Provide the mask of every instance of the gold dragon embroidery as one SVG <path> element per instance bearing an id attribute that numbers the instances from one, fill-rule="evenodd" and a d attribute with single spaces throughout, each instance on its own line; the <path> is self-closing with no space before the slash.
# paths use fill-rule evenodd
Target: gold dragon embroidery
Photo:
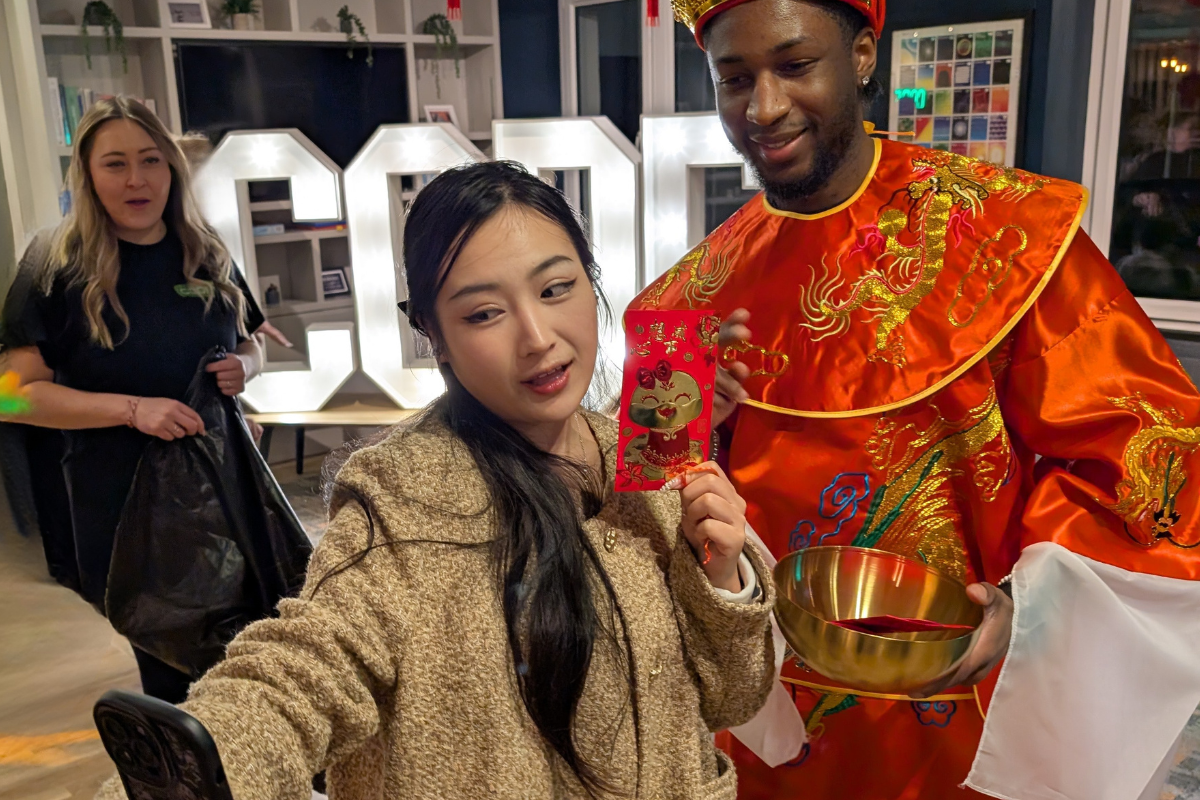
<path id="1" fill-rule="evenodd" d="M 1107 506 L 1130 525 L 1151 529 L 1150 541 L 1138 541 L 1145 546 L 1152 546 L 1165 539 L 1177 547 L 1194 547 L 1198 545 L 1183 545 L 1174 537 L 1173 528 L 1181 520 L 1175 509 L 1177 497 L 1189 479 L 1182 458 L 1195 450 L 1200 443 L 1200 427 L 1181 428 L 1182 415 L 1173 408 L 1157 408 L 1140 393 L 1129 397 L 1109 398 L 1109 402 L 1118 407 L 1148 417 L 1153 424 L 1138 431 L 1128 442 L 1124 455 L 1126 477 L 1115 486 L 1117 503 Z"/>
<path id="2" fill-rule="evenodd" d="M 667 289 L 686 275 L 686 281 L 680 291 L 690 310 L 700 303 L 708 304 L 723 287 L 733 272 L 732 254 L 726 249 L 710 258 L 710 245 L 706 242 L 702 242 L 668 270 L 643 299 L 648 308 L 658 308 Z"/>
<path id="3" fill-rule="evenodd" d="M 986 503 L 994 500 L 1010 474 L 1011 446 L 994 388 L 980 405 L 968 411 L 963 421 L 948 422 L 934 405 L 935 420 L 922 430 L 915 423 L 899 426 L 893 416 L 882 416 L 865 448 L 872 459 L 873 467 L 883 473 L 885 483 L 874 495 L 865 523 L 853 542 L 855 546 L 873 547 L 921 559 L 960 580 L 967 572 L 966 557 L 960 535 L 962 520 L 956 507 L 949 478 L 971 474 Z"/>
<path id="4" fill-rule="evenodd" d="M 890 268 L 872 268 L 852 285 L 849 296 L 839 302 L 833 298 L 844 285 L 840 262 L 835 270 L 826 269 L 819 279 L 814 266 L 812 285 L 800 289 L 800 309 L 806 320 L 800 324 L 814 332 L 814 341 L 848 331 L 852 314 L 862 309 L 871 315 L 866 322 L 877 321 L 874 351 L 868 358 L 903 367 L 906 363 L 903 338 L 899 330 L 915 308 L 932 292 L 945 265 L 946 239 L 952 210 L 956 207 L 972 218 L 983 215 L 984 202 L 994 194 L 1005 199 L 1019 199 L 1041 188 L 1044 184 L 1025 173 L 939 150 L 913 159 L 913 167 L 922 177 L 908 185 L 907 194 L 914 204 L 910 215 L 899 209 L 887 209 L 879 216 L 878 229 L 885 242 L 880 260 L 891 257 Z M 900 241 L 900 233 L 915 226 L 918 244 L 906 245 Z"/>

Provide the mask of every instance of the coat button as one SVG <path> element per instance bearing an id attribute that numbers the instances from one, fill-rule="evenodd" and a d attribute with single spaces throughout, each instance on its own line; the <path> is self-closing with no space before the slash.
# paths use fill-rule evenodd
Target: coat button
<path id="1" fill-rule="evenodd" d="M 611 528 L 605 533 L 604 540 L 604 547 L 607 552 L 612 553 L 615 549 L 617 542 L 617 535 L 616 530 Z"/>

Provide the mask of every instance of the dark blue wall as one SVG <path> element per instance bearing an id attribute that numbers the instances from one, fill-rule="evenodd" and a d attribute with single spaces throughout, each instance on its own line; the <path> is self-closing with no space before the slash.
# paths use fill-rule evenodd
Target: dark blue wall
<path id="1" fill-rule="evenodd" d="M 556 0 L 498 0 L 505 116 L 515 118 L 561 117 L 561 102 L 558 13 Z"/>

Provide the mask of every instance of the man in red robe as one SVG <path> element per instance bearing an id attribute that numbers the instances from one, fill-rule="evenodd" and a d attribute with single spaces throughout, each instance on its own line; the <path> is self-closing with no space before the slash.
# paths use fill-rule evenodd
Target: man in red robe
<path id="1" fill-rule="evenodd" d="M 1023 800 L 1134 800 L 1156 796 L 1182 730 L 1200 695 L 1200 507 L 1200 396 L 1169 348 L 1097 247 L 1078 228 L 1088 197 L 1081 186 L 975 160 L 949 151 L 873 139 L 864 128 L 861 100 L 870 93 L 885 0 L 674 0 L 675 11 L 708 53 L 722 126 L 766 189 L 637 297 L 631 308 L 710 308 L 725 317 L 721 421 L 731 477 L 748 503 L 747 518 L 776 558 L 805 547 L 840 544 L 888 550 L 921 560 L 970 585 L 969 595 L 986 608 L 982 632 L 961 668 L 917 698 L 862 693 L 832 682 L 789 657 L 780 676 L 808 733 L 802 748 L 768 764 L 736 738 L 721 736 L 738 765 L 742 798 L 959 798 L 980 793 Z M 801 741 L 777 730 L 757 740 Z"/>

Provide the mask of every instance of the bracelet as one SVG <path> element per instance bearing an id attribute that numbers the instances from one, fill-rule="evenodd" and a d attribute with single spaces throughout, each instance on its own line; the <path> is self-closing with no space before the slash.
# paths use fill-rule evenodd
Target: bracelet
<path id="1" fill-rule="evenodd" d="M 138 407 L 140 403 L 141 397 L 132 397 L 128 400 L 129 406 L 129 413 L 126 422 L 127 427 L 132 428 L 136 428 L 136 415 Z"/>
<path id="2" fill-rule="evenodd" d="M 1013 598 L 1012 583 L 1013 585 L 1013 576 L 1011 572 L 996 584 L 999 589 L 1011 599 Z"/>
<path id="3" fill-rule="evenodd" d="M 1013 575 L 1014 574 L 1010 573 L 999 581 L 998 580 L 997 587 L 1002 587 L 1011 584 L 1013 580 Z"/>

